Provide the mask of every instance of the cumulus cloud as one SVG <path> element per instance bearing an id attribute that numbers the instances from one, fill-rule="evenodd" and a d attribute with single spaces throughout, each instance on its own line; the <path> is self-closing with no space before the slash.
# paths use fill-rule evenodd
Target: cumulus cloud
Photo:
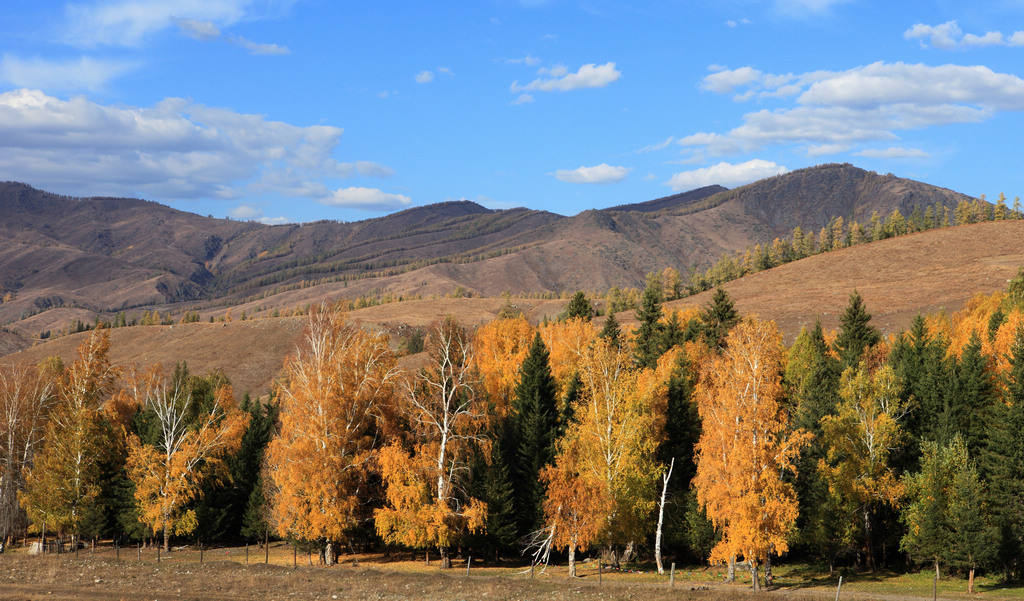
<path id="1" fill-rule="evenodd" d="M 435 76 L 433 72 L 428 70 L 424 70 L 415 75 L 415 81 L 420 84 L 430 83 L 434 80 Z"/>
<path id="2" fill-rule="evenodd" d="M 904 32 L 904 38 L 910 40 L 917 39 L 922 47 L 931 47 L 946 50 L 1002 45 L 1019 46 L 1024 44 L 1024 31 L 1018 31 L 1004 37 L 1003 33 L 996 31 L 992 31 L 981 34 L 968 33 L 964 34 L 956 21 L 952 20 L 938 25 L 929 25 L 922 23 L 918 23 L 912 26 Z"/>
<path id="3" fill-rule="evenodd" d="M 524 85 L 519 85 L 518 80 L 511 85 L 511 91 L 516 93 L 533 91 L 560 92 L 589 88 L 602 88 L 619 79 L 621 72 L 617 70 L 614 62 L 609 62 L 602 65 L 590 64 L 583 65 L 575 72 L 569 72 L 567 68 L 563 66 L 548 68 L 543 68 L 538 71 L 540 77 Z"/>
<path id="4" fill-rule="evenodd" d="M 566 183 L 581 184 L 608 184 L 617 183 L 625 179 L 632 169 L 620 166 L 613 166 L 603 163 L 599 165 L 591 167 L 586 167 L 582 166 L 573 170 L 557 170 L 554 174 L 557 179 Z"/>
<path id="5" fill-rule="evenodd" d="M 529 66 L 535 66 L 540 64 L 540 59 L 528 54 L 524 57 L 520 58 L 508 59 L 504 59 L 503 63 L 504 62 L 507 64 L 521 64 Z"/>
<path id="6" fill-rule="evenodd" d="M 271 193 L 322 199 L 334 196 L 325 180 L 355 176 L 387 176 L 391 169 L 369 161 L 346 163 L 332 158 L 344 130 L 324 125 L 302 127 L 270 120 L 263 116 L 209 107 L 183 99 L 169 98 L 150 107 L 129 107 L 97 104 L 83 97 L 62 100 L 39 91 L 21 89 L 0 94 L 0 179 L 28 181 L 58 192 L 79 195 L 99 194 L 148 197 L 157 199 L 234 198 L 253 193 Z"/>
<path id="7" fill-rule="evenodd" d="M 768 177 L 785 173 L 789 169 L 773 162 L 760 159 L 755 159 L 743 163 L 735 164 L 721 162 L 715 165 L 699 169 L 676 173 L 666 184 L 672 187 L 673 191 L 680 192 L 716 184 L 731 188 L 743 185 Z"/>
<path id="8" fill-rule="evenodd" d="M 108 82 L 132 70 L 137 66 L 133 63 L 124 61 L 102 60 L 85 57 L 68 61 L 52 61 L 38 58 L 24 59 L 5 54 L 0 60 L 0 81 L 15 87 L 67 91 L 102 91 Z"/>
<path id="9" fill-rule="evenodd" d="M 405 195 L 388 193 L 376 188 L 350 187 L 336 190 L 329 196 L 318 199 L 321 203 L 332 206 L 365 210 L 392 210 L 408 206 L 411 202 L 411 198 Z"/>
<path id="10" fill-rule="evenodd" d="M 991 118 L 997 111 L 1024 111 L 1024 80 L 1014 75 L 994 72 L 985 66 L 928 65 L 879 62 L 839 72 L 819 71 L 793 75 L 771 75 L 751 69 L 719 70 L 705 78 L 704 89 L 721 92 L 795 99 L 793 105 L 773 110 L 764 109 L 744 115 L 742 124 L 727 132 L 700 132 L 681 138 L 679 143 L 685 147 L 700 148 L 717 155 L 756 151 L 768 145 L 802 144 L 809 155 L 862 142 L 897 139 L 896 132 L 959 123 L 979 122 Z"/>
<path id="11" fill-rule="evenodd" d="M 535 98 L 532 94 L 522 93 L 514 100 L 512 102 L 513 105 L 525 104 L 534 102 Z"/>
<path id="12" fill-rule="evenodd" d="M 922 150 L 913 148 L 890 147 L 883 149 L 867 149 L 853 153 L 856 155 L 869 158 L 927 158 L 932 155 Z"/>

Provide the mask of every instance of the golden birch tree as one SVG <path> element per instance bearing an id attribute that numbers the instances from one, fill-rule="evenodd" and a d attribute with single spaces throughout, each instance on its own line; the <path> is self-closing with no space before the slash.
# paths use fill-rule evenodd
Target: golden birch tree
<path id="1" fill-rule="evenodd" d="M 614 510 L 614 502 L 606 483 L 591 470 L 581 469 L 578 445 L 576 439 L 563 439 L 563 448 L 554 465 L 547 466 L 540 474 L 547 488 L 547 494 L 544 503 L 545 520 L 548 525 L 544 532 L 545 542 L 553 547 L 566 549 L 568 556 L 569 577 L 576 577 L 576 551 L 584 552 L 595 541 L 607 522 L 607 516 Z"/>
<path id="2" fill-rule="evenodd" d="M 656 483 L 663 467 L 658 463 L 655 453 L 659 436 L 659 417 L 665 412 L 655 410 L 657 379 L 653 370 L 634 368 L 632 350 L 626 345 L 616 345 L 604 338 L 596 338 L 587 349 L 580 364 L 580 375 L 585 388 L 574 411 L 576 417 L 567 434 L 578 446 L 580 470 L 604 483 L 614 502 L 614 509 L 604 527 L 603 536 L 608 543 L 625 543 L 629 553 L 634 542 L 647 534 L 651 524 L 649 518 L 656 504 Z"/>
<path id="3" fill-rule="evenodd" d="M 486 504 L 468 495 L 464 487 L 468 474 L 467 460 L 474 447 L 487 451 L 488 442 L 481 437 L 488 420 L 485 403 L 478 391 L 479 383 L 474 365 L 472 345 L 468 334 L 451 315 L 432 328 L 427 340 L 429 362 L 408 384 L 400 412 L 411 424 L 411 439 L 406 446 L 397 441 L 381 451 L 380 466 L 386 489 L 386 506 L 375 511 L 376 529 L 385 541 L 421 548 L 435 546 L 439 548 L 443 568 L 450 568 L 449 547 L 457 542 L 463 533 L 481 529 L 486 519 Z"/>
<path id="4" fill-rule="evenodd" d="M 711 562 L 730 561 L 739 556 L 749 562 L 755 590 L 759 590 L 758 564 L 774 554 L 788 550 L 788 539 L 798 514 L 796 494 L 791 484 L 783 480 L 783 473 L 794 471 L 794 460 L 811 435 L 803 431 L 790 432 L 788 415 L 780 404 L 783 351 L 780 333 L 774 323 L 747 317 L 728 334 L 723 355 L 708 364 L 695 393 L 704 428 L 697 449 L 697 471 L 694 482 L 698 500 L 705 508 L 709 519 L 723 536 L 711 553 Z"/>
<path id="5" fill-rule="evenodd" d="M 77 359 L 58 376 L 56 387 L 56 404 L 45 427 L 43 444 L 26 476 L 21 502 L 36 530 L 48 528 L 62 536 L 77 535 L 84 521 L 94 509 L 99 493 L 99 465 L 102 451 L 107 444 L 102 422 L 102 406 L 115 385 L 116 372 L 108 360 L 109 334 L 104 329 L 93 332 L 79 347 Z"/>
<path id="6" fill-rule="evenodd" d="M 490 398 L 497 416 L 502 417 L 508 414 L 514 390 L 519 378 L 519 369 L 529 352 L 534 333 L 534 329 L 521 314 L 514 317 L 494 320 L 478 328 L 474 338 L 475 359 L 486 392 Z"/>
<path id="7" fill-rule="evenodd" d="M 830 492 L 846 510 L 848 515 L 860 517 L 867 564 L 870 569 L 874 569 L 872 516 L 878 504 L 886 504 L 895 507 L 902 494 L 902 485 L 889 461 L 890 452 L 896 448 L 902 436 L 899 420 L 907 413 L 907 406 L 900 396 L 899 380 L 891 366 L 885 365 L 871 371 L 863 361 L 857 368 L 847 368 L 842 375 L 840 385 L 841 400 L 836 414 L 823 417 L 821 421 L 826 457 L 819 462 L 819 469 L 828 483 Z M 848 543 L 852 543 L 853 528 L 847 527 Z"/>
<path id="8" fill-rule="evenodd" d="M 286 376 L 280 387 L 280 430 L 267 449 L 267 460 L 273 521 L 280 535 L 324 543 L 326 563 L 335 563 L 339 545 L 347 540 L 353 528 L 367 519 L 367 478 L 372 474 L 375 457 L 382 443 L 382 433 L 392 413 L 393 385 L 396 375 L 396 360 L 389 348 L 387 337 L 346 323 L 345 313 L 322 306 L 310 314 L 303 344 L 286 363 Z"/>
<path id="9" fill-rule="evenodd" d="M 23 365 L 0 365 L 0 544 L 6 545 L 16 529 L 24 527 L 24 519 L 19 510 L 18 497 L 24 486 L 24 471 L 31 465 L 37 449 L 41 443 L 48 414 L 53 403 L 55 394 L 52 375 L 41 369 Z"/>
<path id="10" fill-rule="evenodd" d="M 224 458 L 238 449 L 249 420 L 248 414 L 238 409 L 230 385 L 219 386 L 210 399 L 195 398 L 185 378 L 166 378 L 155 365 L 129 385 L 135 402 L 152 422 L 155 431 L 152 441 L 144 441 L 134 433 L 128 436 L 126 471 L 135 488 L 135 497 L 140 520 L 155 532 L 162 531 L 164 551 L 169 551 L 170 534 L 187 534 L 193 532 L 198 525 L 194 510 L 188 508 L 188 504 L 202 494 L 202 485 L 208 478 L 226 475 Z"/>

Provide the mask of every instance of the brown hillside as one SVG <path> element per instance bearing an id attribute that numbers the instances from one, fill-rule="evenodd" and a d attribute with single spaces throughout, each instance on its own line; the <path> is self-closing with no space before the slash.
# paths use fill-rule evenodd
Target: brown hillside
<path id="1" fill-rule="evenodd" d="M 1024 261 L 1020 240 L 1024 239 L 1024 221 L 999 221 L 926 232 L 852 247 L 816 256 L 748 276 L 725 286 L 741 312 L 775 320 L 789 341 L 805 326 L 820 318 L 827 329 L 834 329 L 853 289 L 859 290 L 874 318 L 872 323 L 888 334 L 904 330 L 918 313 L 941 310 L 957 311 L 974 295 L 1004 289 Z M 111 357 L 116 364 L 159 362 L 171 368 L 175 361 L 186 360 L 193 372 L 201 373 L 221 367 L 240 392 L 265 393 L 300 337 L 305 318 L 294 317 L 207 324 L 118 328 L 111 330 Z M 424 300 L 381 305 L 351 312 L 350 319 L 367 327 L 381 328 L 392 334 L 392 345 L 396 347 L 409 328 L 423 328 L 449 312 L 470 328 L 493 320 L 506 302 L 498 298 Z M 70 360 L 85 333 L 64 337 L 7 357 L 5 361 L 36 361 L 53 354 Z M 567 301 L 511 299 L 511 303 L 534 323 L 557 316 Z M 707 304 L 712 293 L 707 293 L 668 304 L 672 307 Z M 631 311 L 617 316 L 627 327 L 634 321 Z M 325 287 L 310 288 L 325 297 L 331 296 Z"/>
<path id="2" fill-rule="evenodd" d="M 646 202 L 584 212 L 571 218 L 529 209 L 491 210 L 466 200 L 409 209 L 386 217 L 353 223 L 322 222 L 274 226 L 201 217 L 142 200 L 97 198 L 79 199 L 52 195 L 17 183 L 0 183 L 0 294 L 13 293 L 13 300 L 0 304 L 0 325 L 31 340 L 45 332 L 66 329 L 70 319 L 112 321 L 116 312 L 125 311 L 129 320 L 153 309 L 176 316 L 187 310 L 198 310 L 203 318 L 222 315 L 230 308 L 261 316 L 313 302 L 325 296 L 395 295 L 444 296 L 461 287 L 476 295 L 556 293 L 643 285 L 645 274 L 670 266 L 684 273 L 711 265 L 723 255 L 787 234 L 796 224 L 813 232 L 836 216 L 867 222 L 873 210 L 887 216 L 896 207 L 908 215 L 913 209 L 937 204 L 952 208 L 966 196 L 925 184 L 871 173 L 849 165 L 823 165 L 790 173 L 732 190 L 711 187 Z"/>
<path id="3" fill-rule="evenodd" d="M 742 314 L 756 314 L 776 321 L 790 340 L 804 326 L 812 327 L 818 318 L 826 329 L 835 329 L 854 289 L 860 293 L 873 317 L 872 324 L 888 334 L 905 330 L 917 314 L 945 310 L 950 313 L 961 309 L 970 298 L 979 293 L 989 294 L 1004 289 L 1024 263 L 1024 220 L 990 222 L 929 231 L 852 247 L 811 257 L 739 279 L 724 286 Z M 677 307 L 710 302 L 711 291 L 669 304 Z"/>

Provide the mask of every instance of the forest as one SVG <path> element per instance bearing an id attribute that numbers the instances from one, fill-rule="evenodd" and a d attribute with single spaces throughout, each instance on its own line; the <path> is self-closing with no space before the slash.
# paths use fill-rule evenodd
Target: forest
<path id="1" fill-rule="evenodd" d="M 285 362 L 272 395 L 263 399 L 237 398 L 223 373 L 191 374 L 183 362 L 168 374 L 156 366 L 114 367 L 105 327 L 90 331 L 70 365 L 52 357 L 40 365 L 0 365 L 0 531 L 4 548 L 31 535 L 73 544 L 96 538 L 120 542 L 227 544 L 283 538 L 333 564 L 347 548 L 435 552 L 445 567 L 456 553 L 524 563 L 568 562 L 571 575 L 582 556 L 598 554 L 611 565 L 715 562 L 750 571 L 756 588 L 771 579 L 772 561 L 810 561 L 825 570 L 929 570 L 962 573 L 970 590 L 980 569 L 1016 582 L 1024 578 L 1024 272 L 1023 268 L 1003 292 L 975 296 L 960 312 L 919 315 L 908 331 L 883 337 L 855 290 L 835 332 L 804 328 L 788 348 L 775 323 L 739 314 L 722 287 L 706 306 L 670 311 L 662 306 L 672 286 L 652 274 L 636 308 L 637 328 L 625 330 L 611 313 L 597 328 L 591 301 L 577 292 L 558 319 L 534 325 L 511 309 L 471 332 L 450 315 L 428 329 L 422 351 L 399 358 L 387 336 L 348 323 L 344 308 L 324 303 L 310 311 L 303 342 Z"/>

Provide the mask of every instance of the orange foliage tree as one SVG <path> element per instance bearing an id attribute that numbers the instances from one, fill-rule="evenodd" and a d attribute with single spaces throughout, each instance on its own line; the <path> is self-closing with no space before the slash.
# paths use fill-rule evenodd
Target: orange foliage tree
<path id="1" fill-rule="evenodd" d="M 514 390 L 519 378 L 519 370 L 529 351 L 535 330 L 521 314 L 514 317 L 497 319 L 478 328 L 475 334 L 474 343 L 476 365 L 482 378 L 484 387 L 494 406 L 495 413 L 499 416 L 507 415 Z"/>
<path id="2" fill-rule="evenodd" d="M 373 470 L 373 461 L 381 443 L 381 433 L 390 421 L 392 410 L 392 387 L 397 374 L 395 357 L 389 349 L 387 337 L 347 324 L 344 313 L 321 306 L 310 314 L 303 346 L 286 363 L 286 376 L 280 387 L 280 430 L 267 449 L 267 462 L 272 502 L 272 518 L 280 535 L 308 541 L 322 541 L 325 546 L 325 560 L 329 565 L 335 562 L 339 544 L 345 541 L 353 528 L 369 517 L 366 511 L 366 483 Z"/>
<path id="3" fill-rule="evenodd" d="M 249 415 L 238 409 L 230 385 L 220 386 L 210 399 L 195 399 L 184 378 L 165 378 L 157 365 L 153 366 L 129 386 L 135 402 L 152 421 L 155 427 L 155 437 L 150 441 L 143 441 L 134 432 L 128 436 L 126 471 L 135 488 L 135 498 L 139 513 L 139 520 L 155 532 L 162 531 L 164 550 L 168 551 L 170 534 L 189 534 L 199 525 L 194 510 L 186 509 L 189 503 L 201 495 L 203 482 L 226 473 L 225 456 L 237 450 L 249 421 Z"/>
<path id="4" fill-rule="evenodd" d="M 549 351 L 549 360 L 552 373 L 560 390 L 564 391 L 572 378 L 578 374 L 584 356 L 591 342 L 596 338 L 597 332 L 589 321 L 579 318 L 556 322 L 552 322 L 539 328 L 542 338 Z"/>
<path id="5" fill-rule="evenodd" d="M 794 460 L 812 435 L 803 431 L 790 432 L 788 415 L 780 404 L 783 349 L 780 335 L 775 323 L 746 318 L 729 333 L 724 354 L 707 365 L 695 394 L 704 429 L 697 447 L 697 471 L 694 482 L 698 500 L 705 508 L 714 526 L 722 532 L 722 539 L 711 552 L 711 562 L 729 561 L 741 556 L 749 562 L 755 590 L 759 590 L 758 564 L 772 554 L 788 550 L 788 538 L 798 514 L 796 494 L 791 484 L 783 480 L 783 473 L 794 470 Z"/>
<path id="6" fill-rule="evenodd" d="M 576 577 L 576 551 L 586 551 L 607 523 L 607 516 L 614 510 L 614 502 L 606 482 L 590 470 L 580 468 L 578 439 L 566 438 L 561 443 L 563 447 L 554 465 L 549 465 L 540 474 L 548 489 L 544 504 L 545 520 L 549 525 L 545 531 L 546 539 L 539 545 L 541 553 L 545 544 L 551 547 L 566 549 L 568 553 L 569 577 Z"/>
<path id="7" fill-rule="evenodd" d="M 472 345 L 468 334 L 451 315 L 431 329 L 427 339 L 428 363 L 409 384 L 400 412 L 411 424 L 411 439 L 406 446 L 397 441 L 381 451 L 380 466 L 386 489 L 386 506 L 375 511 L 376 529 L 385 541 L 420 548 L 435 546 L 439 548 L 443 568 L 451 568 L 448 549 L 464 532 L 481 530 L 486 520 L 486 504 L 468 494 L 464 486 L 468 473 L 468 458 L 475 448 L 486 453 L 488 442 L 481 436 L 489 420 L 485 402 L 478 393 L 479 382 L 474 365 Z"/>

